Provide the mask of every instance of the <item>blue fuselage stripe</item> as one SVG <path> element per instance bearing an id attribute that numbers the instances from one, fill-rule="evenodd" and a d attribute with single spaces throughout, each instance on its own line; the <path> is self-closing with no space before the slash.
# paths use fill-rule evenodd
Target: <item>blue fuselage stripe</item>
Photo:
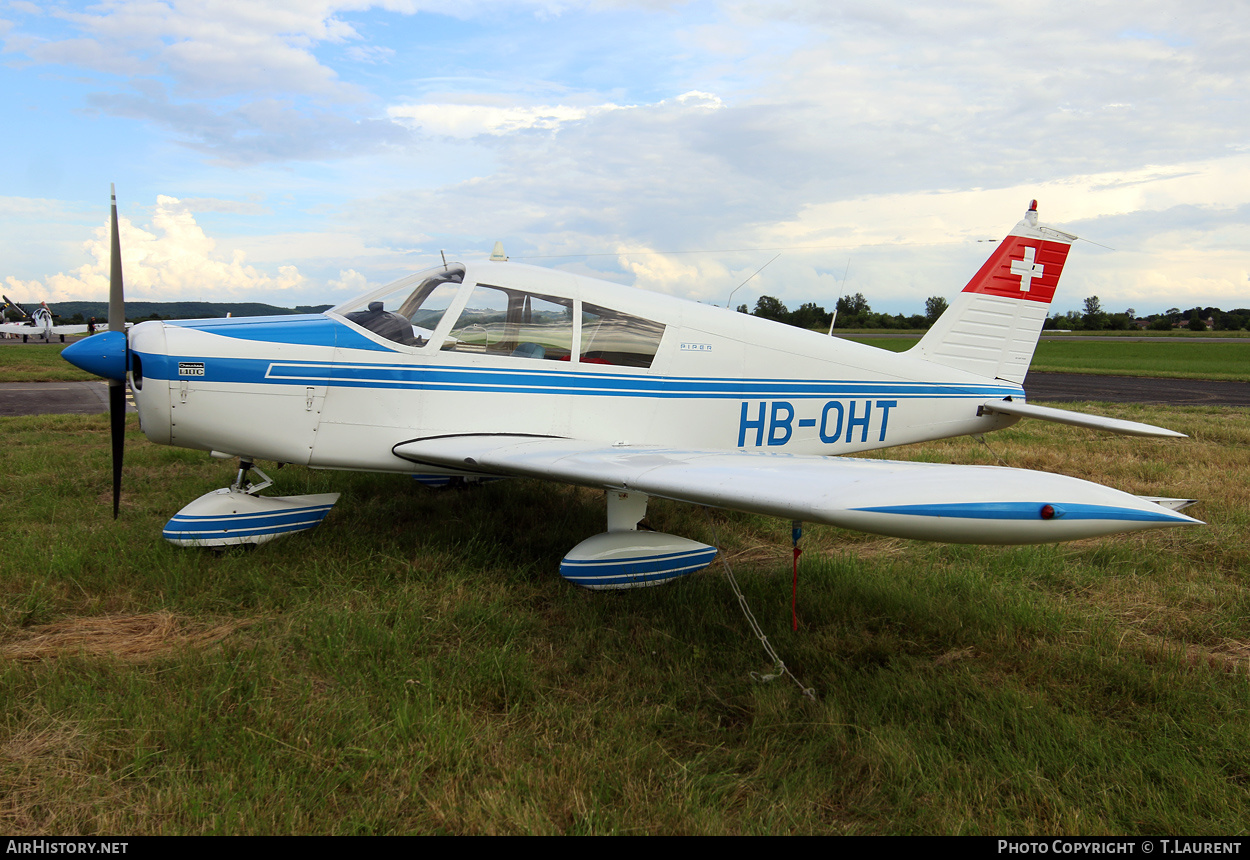
<path id="1" fill-rule="evenodd" d="M 987 384 L 955 384 L 944 382 L 907 382 L 858 380 L 732 378 L 705 378 L 583 372 L 387 364 L 363 364 L 324 362 L 300 362 L 197 356 L 175 357 L 141 352 L 145 378 L 169 380 L 185 379 L 194 383 L 307 386 L 324 384 L 330 387 L 530 394 L 563 394 L 622 397 L 723 399 L 827 399 L 865 397 L 918 398 L 999 398 L 1023 393 L 1018 386 Z M 195 363 L 203 375 L 179 377 L 178 363 Z"/>

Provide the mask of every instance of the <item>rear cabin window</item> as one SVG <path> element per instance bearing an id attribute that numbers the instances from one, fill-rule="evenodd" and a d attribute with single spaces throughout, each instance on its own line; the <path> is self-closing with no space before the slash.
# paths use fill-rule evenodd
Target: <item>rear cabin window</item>
<path id="1" fill-rule="evenodd" d="M 473 290 L 443 349 L 452 351 L 536 359 L 569 361 L 572 353 L 573 335 L 573 300 L 479 284 Z"/>
<path id="2" fill-rule="evenodd" d="M 575 353 L 581 363 L 630 367 L 649 368 L 658 350 L 664 331 L 664 325 L 596 305 L 582 304 L 580 342 L 574 346 L 574 303 L 571 299 L 482 284 L 478 284 L 470 296 L 442 349 L 450 351 L 568 362 Z"/>
<path id="3" fill-rule="evenodd" d="M 662 324 L 591 304 L 582 304 L 582 310 L 579 360 L 583 363 L 649 368 L 658 350 L 665 328 Z"/>

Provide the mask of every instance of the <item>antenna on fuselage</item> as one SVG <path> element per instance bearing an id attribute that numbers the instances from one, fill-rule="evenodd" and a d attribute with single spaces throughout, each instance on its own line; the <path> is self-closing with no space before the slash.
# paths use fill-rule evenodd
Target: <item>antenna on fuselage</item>
<path id="1" fill-rule="evenodd" d="M 492 261 L 499 262 L 507 261 L 509 259 L 506 255 L 501 241 L 496 241 L 489 259 Z"/>
<path id="2" fill-rule="evenodd" d="M 440 254 L 445 270 L 449 269 L 448 268 L 445 256 L 443 249 L 440 249 Z"/>
<path id="3" fill-rule="evenodd" d="M 739 289 L 751 280 L 765 268 L 781 256 L 780 252 L 757 270 L 749 277 L 740 284 L 730 293 L 727 301 L 726 308 L 731 308 L 733 296 Z"/>
<path id="4" fill-rule="evenodd" d="M 835 302 L 835 308 L 831 317 L 831 321 L 829 329 L 828 336 L 832 337 L 838 311 Z M 849 257 L 844 271 L 843 284 L 844 289 L 849 271 Z"/>

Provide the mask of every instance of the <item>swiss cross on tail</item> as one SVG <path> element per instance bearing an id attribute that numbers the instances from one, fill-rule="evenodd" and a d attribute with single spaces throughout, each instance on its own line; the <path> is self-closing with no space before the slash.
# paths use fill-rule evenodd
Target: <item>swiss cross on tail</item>
<path id="1" fill-rule="evenodd" d="M 1070 247 L 1070 242 L 1049 240 L 1037 230 L 1027 229 L 1036 225 L 1036 200 L 1020 225 L 1024 230 L 1012 231 L 966 286 L 963 292 L 978 293 L 1028 300 L 1046 304 L 1051 302 Z M 1017 235 L 1019 231 L 1032 235 Z"/>

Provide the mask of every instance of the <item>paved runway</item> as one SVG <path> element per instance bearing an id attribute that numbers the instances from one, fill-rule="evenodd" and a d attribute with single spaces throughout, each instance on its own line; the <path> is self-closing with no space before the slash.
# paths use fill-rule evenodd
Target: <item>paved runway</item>
<path id="1" fill-rule="evenodd" d="M 100 381 L 81 381 L 76 382 L 20 383 L 0 383 L 0 416 L 32 415 L 37 414 L 95 414 L 108 412 L 108 396 L 107 383 Z M 135 408 L 128 398 L 127 412 L 135 412 Z"/>
<path id="2" fill-rule="evenodd" d="M 1201 405 L 1250 407 L 1250 383 L 1047 373 L 1030 373 L 1024 385 L 1031 402 L 1064 402 L 1087 401 L 1131 402 L 1171 405 Z M 107 412 L 107 384 L 100 382 L 0 383 L 0 416 L 43 414 L 94 414 Z M 127 412 L 134 412 L 135 408 L 128 399 Z"/>
<path id="3" fill-rule="evenodd" d="M 1026 377 L 1025 388 L 1029 400 L 1043 402 L 1104 401 L 1177 405 L 1250 406 L 1250 383 L 1239 382 L 1047 373 L 1031 373 Z"/>

